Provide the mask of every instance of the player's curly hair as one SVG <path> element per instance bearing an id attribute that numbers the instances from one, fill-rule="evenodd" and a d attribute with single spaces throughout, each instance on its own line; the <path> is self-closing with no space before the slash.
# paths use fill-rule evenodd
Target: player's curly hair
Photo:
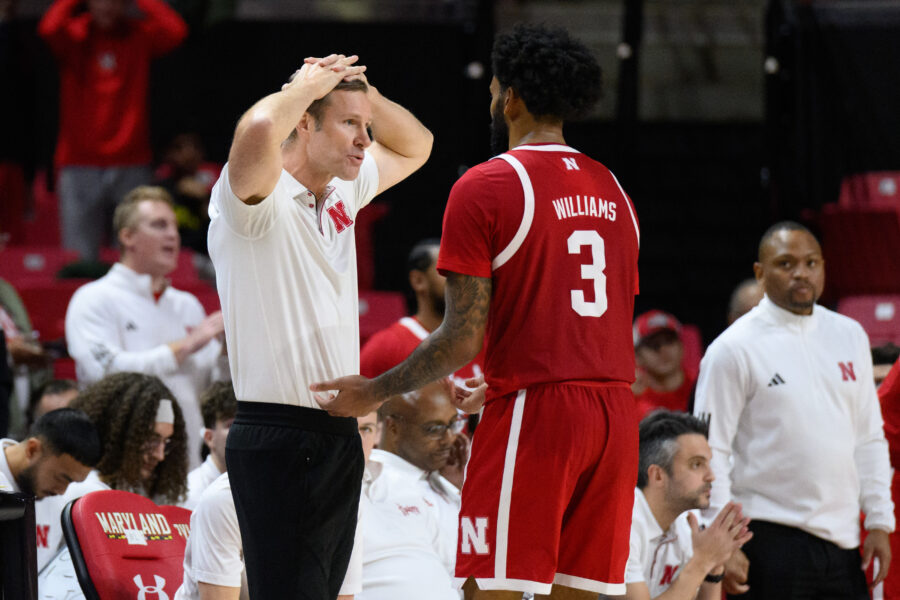
<path id="1" fill-rule="evenodd" d="M 536 117 L 551 117 L 566 121 L 583 116 L 594 106 L 601 96 L 602 84 L 601 68 L 590 50 L 582 43 L 571 38 L 564 29 L 532 24 L 518 24 L 509 32 L 499 35 L 495 40 L 492 52 L 492 70 L 503 91 L 511 86 L 519 94 L 531 114 Z"/>
<path id="2" fill-rule="evenodd" d="M 71 404 L 71 408 L 77 408 L 87 413 L 98 429 L 103 449 L 102 457 L 97 467 L 105 482 L 114 489 L 142 489 L 151 498 L 161 497 L 167 503 L 176 503 L 186 494 L 186 481 L 188 466 L 185 424 L 181 410 L 171 391 L 155 376 L 136 373 L 116 373 L 108 376 L 85 389 Z M 161 399 L 171 399 L 175 418 L 174 429 L 165 460 L 158 464 L 150 481 L 142 481 L 140 473 L 145 445 L 153 435 L 154 422 Z"/>

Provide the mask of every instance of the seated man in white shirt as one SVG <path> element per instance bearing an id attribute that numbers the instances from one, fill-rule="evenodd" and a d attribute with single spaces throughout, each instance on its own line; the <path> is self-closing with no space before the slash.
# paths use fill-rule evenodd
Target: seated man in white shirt
<path id="1" fill-rule="evenodd" d="M 244 600 L 249 598 L 244 567 L 241 537 L 228 476 L 226 471 L 213 481 L 201 494 L 191 518 L 191 531 L 185 551 L 183 582 L 173 600 Z M 377 418 L 374 412 L 357 420 L 364 454 L 367 460 L 377 440 Z M 360 560 L 358 556 L 351 556 L 350 564 L 338 600 L 352 600 L 353 594 L 360 589 Z"/>
<path id="2" fill-rule="evenodd" d="M 460 499 L 459 491 L 438 472 L 451 461 L 464 468 L 464 457 L 454 455 L 465 445 L 455 444 L 464 422 L 451 401 L 454 389 L 447 379 L 426 386 L 419 391 L 395 397 L 384 403 L 378 411 L 383 430 L 379 449 L 373 451 L 369 460 L 361 498 L 363 545 L 363 586 L 357 600 L 458 600 L 459 594 L 453 584 Z"/>
<path id="3" fill-rule="evenodd" d="M 722 509 L 709 527 L 701 528 L 692 510 L 709 507 L 711 486 L 714 478 L 710 465 L 711 451 L 707 441 L 708 428 L 705 422 L 689 414 L 659 409 L 644 418 L 640 425 L 639 471 L 633 511 L 629 556 L 626 569 L 626 600 L 719 600 L 722 595 L 721 584 L 725 562 L 737 548 L 753 536 L 747 529 L 748 520 L 742 516 L 740 505 L 730 503 Z"/>
<path id="4" fill-rule="evenodd" d="M 200 400 L 200 408 L 204 426 L 203 431 L 203 449 L 206 454 L 204 462 L 188 474 L 188 494 L 183 506 L 191 510 L 195 508 L 204 490 L 226 470 L 225 455 L 225 445 L 229 430 L 237 411 L 237 402 L 231 382 L 216 382 L 206 390 Z"/>
<path id="5" fill-rule="evenodd" d="M 12 439 L 0 439 L 0 492 L 19 492 L 32 495 L 38 500 L 64 493 L 69 483 L 84 480 L 92 468 L 100 460 L 101 442 L 93 422 L 82 412 L 66 408 L 48 412 L 36 421 L 26 439 L 18 443 Z"/>

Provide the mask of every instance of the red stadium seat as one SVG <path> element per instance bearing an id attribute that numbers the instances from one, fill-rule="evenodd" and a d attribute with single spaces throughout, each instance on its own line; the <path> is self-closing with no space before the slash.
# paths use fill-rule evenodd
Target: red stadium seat
<path id="1" fill-rule="evenodd" d="M 867 206 L 846 207 L 835 204 L 824 205 L 819 218 L 822 235 L 823 252 L 826 260 L 826 295 L 833 299 L 854 295 L 873 294 L 900 294 L 900 209 L 900 204 L 892 205 L 880 203 Z"/>
<path id="2" fill-rule="evenodd" d="M 900 295 L 872 295 L 870 296 L 854 296 L 841 299 L 838 304 L 837 311 L 856 320 L 862 325 L 869 337 L 871 346 L 877 346 L 889 343 L 900 345 Z"/>
<path id="3" fill-rule="evenodd" d="M 900 205 L 900 171 L 885 171 L 883 172 L 867 172 L 846 177 L 842 180 L 838 204 L 844 207 L 855 207 L 882 204 L 892 204 Z"/>
<path id="4" fill-rule="evenodd" d="M 55 279 L 57 273 L 62 267 L 79 259 L 79 255 L 76 251 L 66 250 L 61 248 L 40 246 L 12 246 L 0 251 L 0 276 L 18 288 L 19 282 L 41 280 L 49 281 Z"/>
<path id="5" fill-rule="evenodd" d="M 77 289 L 91 280 L 84 279 L 65 279 L 63 280 L 37 281 L 27 281 L 18 285 L 17 290 L 28 311 L 33 329 L 38 332 L 41 340 L 48 341 L 64 338 L 65 334 L 65 315 L 70 299 Z"/>
<path id="6" fill-rule="evenodd" d="M 62 517 L 64 534 L 81 588 L 88 600 L 117 600 L 123 598 L 173 598 L 183 579 L 183 561 L 185 542 L 175 525 L 160 507 L 145 497 L 125 491 L 106 490 L 93 492 L 71 502 L 65 507 Z"/>
<path id="7" fill-rule="evenodd" d="M 395 292 L 359 291 L 359 319 L 360 343 L 364 344 L 371 335 L 389 326 L 406 315 L 406 303 L 403 294 Z"/>

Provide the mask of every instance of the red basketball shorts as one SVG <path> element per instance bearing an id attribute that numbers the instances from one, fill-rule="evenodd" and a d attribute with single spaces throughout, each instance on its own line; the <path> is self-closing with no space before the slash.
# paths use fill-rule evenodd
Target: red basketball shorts
<path id="1" fill-rule="evenodd" d="M 638 425 L 633 396 L 627 385 L 547 384 L 532 387 L 488 402 L 476 431 L 462 494 L 456 568 L 457 585 L 473 576 L 482 590 L 507 590 L 549 594 L 553 584 L 610 595 L 625 595 L 624 573 L 629 551 L 629 539 L 638 461 Z"/>

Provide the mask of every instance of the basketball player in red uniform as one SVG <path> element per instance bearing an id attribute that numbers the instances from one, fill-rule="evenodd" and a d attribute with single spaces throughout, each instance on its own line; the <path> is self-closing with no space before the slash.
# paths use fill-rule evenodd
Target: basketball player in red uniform
<path id="1" fill-rule="evenodd" d="M 453 372 L 477 355 L 486 331 L 485 378 L 488 386 L 482 419 L 475 436 L 463 491 L 456 573 L 470 600 L 520 599 L 522 591 L 557 600 L 595 599 L 598 593 L 623 596 L 638 448 L 636 415 L 629 385 L 635 376 L 631 325 L 637 282 L 639 231 L 634 207 L 609 169 L 565 144 L 562 123 L 587 112 L 599 97 L 600 70 L 589 50 L 562 31 L 522 25 L 495 40 L 491 86 L 492 140 L 504 153 L 469 170 L 453 187 L 446 209 L 438 269 L 447 276 L 445 321 L 403 363 L 373 380 L 352 376 L 314 385 L 327 411 L 345 415 L 365 415 L 387 398 Z M 462 405 L 476 411 L 480 398 L 472 394 Z"/>

